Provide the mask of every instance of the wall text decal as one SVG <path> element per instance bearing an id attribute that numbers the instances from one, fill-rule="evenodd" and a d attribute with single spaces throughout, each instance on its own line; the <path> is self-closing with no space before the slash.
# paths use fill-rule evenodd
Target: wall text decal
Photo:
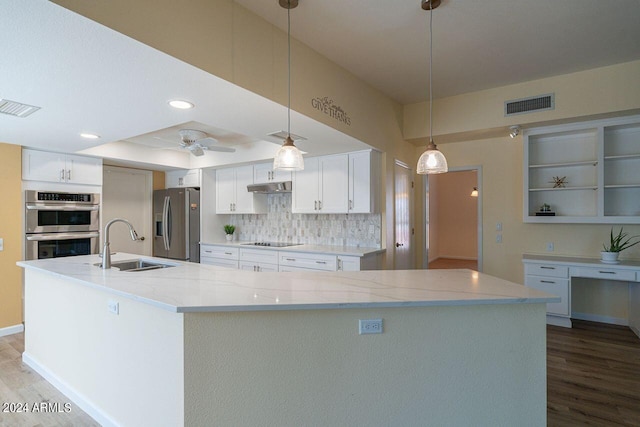
<path id="1" fill-rule="evenodd" d="M 327 97 L 322 98 L 316 97 L 317 98 L 312 98 L 311 103 L 314 108 L 335 119 L 347 125 L 351 126 L 351 119 L 344 110 L 340 107 L 334 104 L 332 100 Z"/>

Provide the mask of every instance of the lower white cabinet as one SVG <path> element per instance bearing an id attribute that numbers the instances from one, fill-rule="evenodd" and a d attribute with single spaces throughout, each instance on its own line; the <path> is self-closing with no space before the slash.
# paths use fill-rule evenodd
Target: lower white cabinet
<path id="1" fill-rule="evenodd" d="M 246 271 L 267 272 L 278 272 L 278 252 L 276 251 L 255 249 L 251 248 L 241 248 L 239 252 L 239 268 Z"/>
<path id="2" fill-rule="evenodd" d="M 289 252 L 279 252 L 279 266 L 301 268 L 309 270 L 324 271 L 337 271 L 338 267 L 337 262 L 337 256 L 311 253 Z"/>
<path id="3" fill-rule="evenodd" d="M 200 263 L 202 264 L 213 265 L 237 269 L 239 266 L 238 262 L 239 256 L 239 249 L 227 246 L 209 245 L 203 244 L 200 248 Z"/>
<path id="4" fill-rule="evenodd" d="M 550 264 L 525 263 L 525 286 L 540 290 L 560 297 L 562 301 L 555 303 L 547 303 L 547 313 L 552 315 L 569 318 L 571 313 L 570 300 L 569 271 L 569 267 Z"/>

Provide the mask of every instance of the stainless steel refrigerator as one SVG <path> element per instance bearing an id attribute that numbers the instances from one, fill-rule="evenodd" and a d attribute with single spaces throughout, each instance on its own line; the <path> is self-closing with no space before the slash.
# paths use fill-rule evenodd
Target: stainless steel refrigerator
<path id="1" fill-rule="evenodd" d="M 199 203 L 199 190 L 188 188 L 174 188 L 163 190 L 155 190 L 153 194 L 153 211 L 154 231 L 153 256 L 195 262 L 199 262 L 200 216 Z"/>

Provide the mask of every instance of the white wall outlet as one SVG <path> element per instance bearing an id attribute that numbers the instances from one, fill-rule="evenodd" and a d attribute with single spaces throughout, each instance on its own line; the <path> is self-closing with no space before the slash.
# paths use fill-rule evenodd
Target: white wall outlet
<path id="1" fill-rule="evenodd" d="M 550 252 L 554 251 L 554 243 L 552 242 L 547 242 L 546 245 L 546 251 Z"/>
<path id="2" fill-rule="evenodd" d="M 359 319 L 359 335 L 366 334 L 381 334 L 383 326 L 383 319 Z"/>
<path id="3" fill-rule="evenodd" d="M 497 234 L 496 237 L 496 243 L 502 243 L 502 234 Z"/>
<path id="4" fill-rule="evenodd" d="M 4 249 L 4 239 L 2 238 L 0 238 L 0 251 L 3 251 Z"/>
<path id="5" fill-rule="evenodd" d="M 111 313 L 118 315 L 119 313 L 119 303 L 115 301 L 111 300 L 109 300 L 108 303 L 108 311 Z"/>

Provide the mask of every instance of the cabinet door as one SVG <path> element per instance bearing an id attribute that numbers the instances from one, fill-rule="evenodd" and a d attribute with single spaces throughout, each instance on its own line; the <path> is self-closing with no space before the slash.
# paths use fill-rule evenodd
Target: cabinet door
<path id="1" fill-rule="evenodd" d="M 254 165 L 254 183 L 256 184 L 267 183 L 272 181 L 273 163 L 269 162 L 270 163 L 263 163 Z"/>
<path id="2" fill-rule="evenodd" d="M 253 194 L 246 189 L 248 185 L 253 184 L 254 174 L 253 166 L 246 166 L 235 168 L 236 176 L 236 183 L 235 187 L 236 195 L 236 202 L 233 213 L 253 213 L 254 211 Z"/>
<path id="3" fill-rule="evenodd" d="M 278 182 L 291 181 L 292 179 L 292 175 L 291 171 L 277 170 L 273 170 L 271 176 L 273 182 Z"/>
<path id="4" fill-rule="evenodd" d="M 321 182 L 320 213 L 348 213 L 348 155 L 336 155 L 334 156 L 325 156 L 320 158 L 321 166 Z"/>
<path id="5" fill-rule="evenodd" d="M 525 286 L 533 288 L 560 297 L 562 301 L 555 303 L 547 303 L 547 313 L 563 316 L 570 316 L 571 311 L 570 306 L 570 294 L 569 279 L 562 279 L 553 277 L 537 276 L 525 276 Z"/>
<path id="6" fill-rule="evenodd" d="M 226 169 L 220 169 L 216 170 L 216 213 L 232 213 L 235 202 L 235 169 L 231 168 Z"/>
<path id="7" fill-rule="evenodd" d="M 318 158 L 309 158 L 305 160 L 305 170 L 294 172 L 293 178 L 292 201 L 292 213 L 318 213 L 319 189 L 319 162 Z"/>
<path id="8" fill-rule="evenodd" d="M 338 271 L 361 271 L 360 264 L 360 257 L 354 256 L 338 256 Z"/>
<path id="9" fill-rule="evenodd" d="M 67 182 L 77 184 L 98 185 L 102 185 L 102 159 L 89 157 L 68 155 L 66 158 L 66 174 Z"/>
<path id="10" fill-rule="evenodd" d="M 200 181 L 199 170 L 179 170 L 175 171 L 169 171 L 165 173 L 165 184 L 166 188 L 200 187 Z"/>
<path id="11" fill-rule="evenodd" d="M 373 213 L 372 192 L 375 186 L 372 180 L 371 157 L 371 152 L 349 153 L 349 188 L 348 205 L 349 213 Z"/>
<path id="12" fill-rule="evenodd" d="M 65 155 L 56 153 L 52 153 L 26 149 L 22 150 L 22 180 L 29 180 L 55 182 L 65 182 L 66 178 L 66 172 Z"/>

